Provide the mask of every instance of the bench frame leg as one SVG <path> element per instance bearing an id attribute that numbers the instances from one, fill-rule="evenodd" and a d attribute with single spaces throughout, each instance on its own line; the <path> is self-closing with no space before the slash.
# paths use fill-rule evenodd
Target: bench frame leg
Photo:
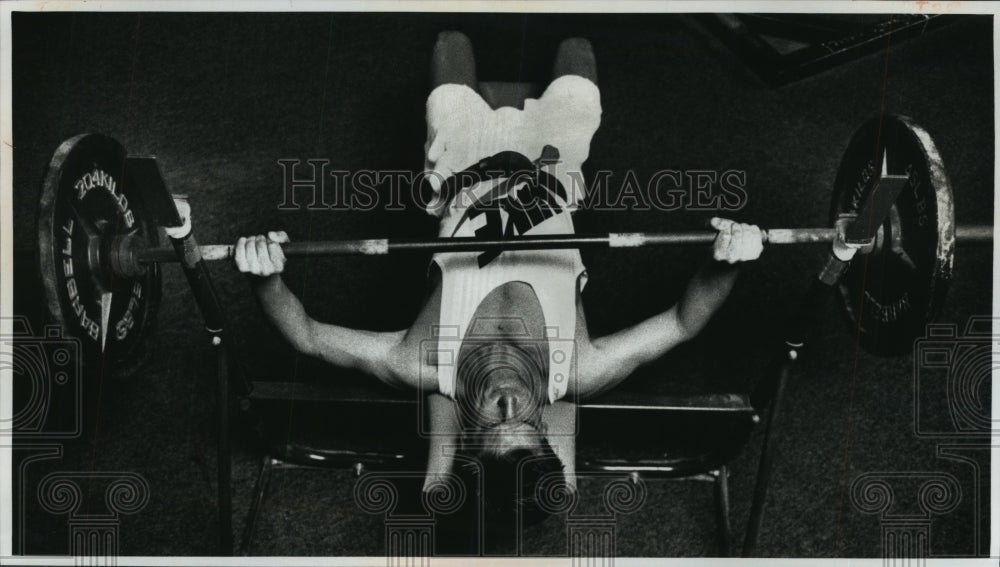
<path id="1" fill-rule="evenodd" d="M 252 498 L 244 525 L 244 530 L 240 544 L 239 555 L 244 556 L 249 555 L 253 539 L 255 536 L 257 523 L 266 498 L 269 486 L 271 473 L 277 460 L 266 454 L 262 460 L 261 466 L 253 489 Z"/>
<path id="2" fill-rule="evenodd" d="M 720 557 L 729 557 L 731 554 L 731 545 L 732 537 L 730 523 L 730 510 L 728 480 L 728 469 L 724 464 L 717 471 L 713 471 L 713 476 L 715 477 L 714 488 L 717 516 L 717 524 L 720 552 Z"/>

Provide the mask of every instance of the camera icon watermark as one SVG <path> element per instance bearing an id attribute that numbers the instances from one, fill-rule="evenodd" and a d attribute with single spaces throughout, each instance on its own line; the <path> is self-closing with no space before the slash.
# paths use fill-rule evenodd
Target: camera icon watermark
<path id="1" fill-rule="evenodd" d="M 993 331 L 994 319 L 987 317 L 972 317 L 968 321 L 963 333 L 959 334 L 957 324 L 932 324 L 927 327 L 926 335 L 914 342 L 914 432 L 918 438 L 980 438 L 1000 435 L 1000 418 L 991 415 L 991 386 L 993 373 L 1000 370 L 1000 335 Z"/>
<path id="2" fill-rule="evenodd" d="M 463 338 L 459 326 L 433 325 L 430 338 L 422 342 L 420 347 L 421 369 L 419 380 L 421 392 L 438 392 L 455 400 L 456 417 L 465 433 L 481 431 L 495 425 L 500 417 L 507 421 L 532 423 L 541 418 L 542 408 L 557 400 L 575 402 L 576 382 L 575 339 L 561 337 L 557 326 L 545 326 L 543 336 L 532 335 L 526 322 L 518 317 L 480 318 L 474 320 Z M 426 397 L 421 395 L 419 412 L 420 434 L 426 437 L 434 435 L 428 424 Z M 515 405 L 509 407 L 497 390 L 505 388 L 517 392 Z M 539 431 L 548 436 L 577 435 L 575 426 L 572 431 Z"/>
<path id="3" fill-rule="evenodd" d="M 0 336 L 0 369 L 10 371 L 13 383 L 13 407 L 10 417 L 0 419 L 0 437 L 67 439 L 79 436 L 82 431 L 82 399 L 83 391 L 79 339 L 64 335 L 59 326 L 47 326 L 41 335 L 34 334 L 26 318 L 16 316 L 12 321 L 12 334 Z"/>

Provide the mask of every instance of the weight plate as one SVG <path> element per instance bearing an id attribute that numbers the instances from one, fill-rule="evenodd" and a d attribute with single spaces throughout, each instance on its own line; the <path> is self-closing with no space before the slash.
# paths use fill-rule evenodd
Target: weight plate
<path id="1" fill-rule="evenodd" d="M 124 148 L 112 138 L 97 134 L 83 134 L 63 142 L 53 156 L 45 176 L 41 196 L 38 229 L 40 266 L 49 315 L 68 333 L 82 340 L 81 358 L 86 367 L 104 369 L 118 375 L 133 373 L 143 362 L 147 352 L 144 340 L 152 328 L 160 297 L 160 273 L 157 265 L 150 265 L 145 274 L 134 278 L 116 277 L 109 265 L 108 253 L 115 237 L 121 235 L 137 235 L 154 247 L 158 242 L 158 232 L 147 213 L 137 186 L 128 179 Z"/>
<path id="2" fill-rule="evenodd" d="M 939 314 L 952 274 L 955 239 L 955 229 L 952 191 L 940 156 L 929 134 L 905 116 L 887 115 L 869 120 L 857 130 L 846 149 L 836 177 L 830 217 L 831 225 L 841 213 L 856 213 L 882 173 L 884 163 L 887 174 L 906 175 L 909 181 L 897 197 L 888 217 L 882 224 L 875 248 L 867 255 L 858 254 L 839 283 L 840 297 L 848 318 L 859 332 L 862 346 L 876 354 L 899 354 L 911 352 L 914 339 L 924 335 L 926 326 Z"/>

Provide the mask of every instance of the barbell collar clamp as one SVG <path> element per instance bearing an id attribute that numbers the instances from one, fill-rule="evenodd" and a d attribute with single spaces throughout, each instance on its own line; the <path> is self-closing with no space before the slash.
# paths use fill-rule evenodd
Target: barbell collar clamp
<path id="1" fill-rule="evenodd" d="M 818 279 L 826 285 L 831 286 L 835 285 L 850 265 L 850 261 L 841 260 L 832 250 L 827 256 L 826 260 L 818 275 Z"/>

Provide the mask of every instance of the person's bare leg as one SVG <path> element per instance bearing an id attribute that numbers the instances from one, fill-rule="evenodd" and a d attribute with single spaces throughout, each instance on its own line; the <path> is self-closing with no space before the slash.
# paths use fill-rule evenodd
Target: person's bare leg
<path id="1" fill-rule="evenodd" d="M 468 37 L 460 32 L 452 31 L 440 32 L 433 50 L 431 62 L 431 90 L 442 84 L 463 84 L 475 89 L 477 88 L 476 70 L 474 54 L 471 42 Z"/>
<path id="2" fill-rule="evenodd" d="M 555 59 L 553 71 L 553 80 L 563 75 L 577 75 L 588 79 L 597 85 L 597 65 L 593 50 L 589 40 L 582 38 L 568 38 L 559 45 Z"/>

